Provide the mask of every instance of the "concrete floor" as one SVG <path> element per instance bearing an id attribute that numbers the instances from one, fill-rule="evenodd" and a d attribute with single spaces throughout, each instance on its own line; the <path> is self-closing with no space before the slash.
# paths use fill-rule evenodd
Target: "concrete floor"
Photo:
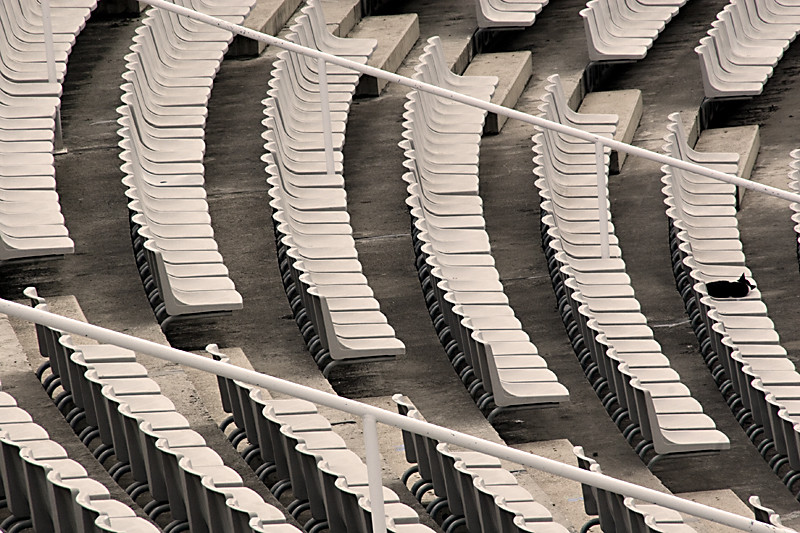
<path id="1" fill-rule="evenodd" d="M 0 296 L 18 300 L 25 285 L 37 285 L 44 296 L 74 294 L 90 322 L 129 333 L 152 331 L 155 322 L 134 266 L 115 134 L 120 76 L 136 20 L 90 21 L 71 56 L 62 106 L 67 154 L 56 156 L 58 184 L 68 228 L 76 244 L 76 254 L 67 258 L 1 265 Z M 293 322 L 278 273 L 262 155 L 262 105 L 272 60 L 265 58 L 225 61 L 214 84 L 206 133 L 206 174 L 209 205 L 219 247 L 246 306 L 231 316 L 180 323 L 167 335 L 172 346 L 197 350 L 210 342 L 241 347 L 256 370 L 311 384 L 321 378 Z M 385 397 L 397 392 L 408 394 L 430 421 L 466 430 L 477 410 L 446 359 L 425 310 L 413 261 L 399 147 L 405 89 L 391 85 L 380 98 L 356 100 L 351 111 L 345 148 L 345 175 L 354 232 L 364 271 L 408 354 L 397 361 L 339 367 L 328 380 L 338 394 L 353 398 Z M 530 127 L 510 122 L 499 136 L 485 138 L 481 150 L 481 191 L 495 258 L 513 308 L 552 369 L 571 392 L 571 403 L 557 408 L 514 412 L 500 417 L 494 427 L 509 444 L 566 438 L 595 454 L 606 472 L 621 474 L 643 466 L 605 413 L 582 373 L 564 333 L 545 266 L 538 229 L 538 200 L 532 176 Z M 658 167 L 630 158 L 621 174 L 611 180 L 612 214 L 634 287 L 665 354 L 718 425 L 731 439 L 732 449 L 719 455 L 665 460 L 654 471 L 672 492 L 729 488 L 743 499 L 754 493 L 783 514 L 796 513 L 784 523 L 796 524 L 800 506 L 763 462 L 732 417 L 701 361 L 671 274 Z M 688 3 L 662 34 L 644 61 L 612 69 L 595 90 L 638 88 L 644 93 L 644 114 L 634 144 L 659 150 L 669 112 L 697 110 L 703 100 L 699 66 L 692 49 L 725 0 Z M 788 206 L 748 192 L 740 217 L 742 236 L 749 264 L 787 349 L 796 362 L 799 337 L 796 282 L 798 273 Z M 762 150 L 752 178 L 785 188 L 790 150 L 797 146 L 797 92 L 790 87 L 800 64 L 800 51 L 789 50 L 760 98 L 728 106 L 715 120 L 720 125 L 761 124 Z M 501 35 L 493 50 L 532 50 L 534 74 L 517 107 L 533 113 L 545 78 L 556 71 L 565 75 L 582 72 L 588 62 L 578 0 L 559 0 L 546 7 L 532 29 Z M 469 35 L 474 23 L 473 3 L 454 0 L 412 0 L 383 7 L 385 12 L 418 12 L 422 41 L 431 35 Z M 418 52 L 414 50 L 400 72 L 407 72 Z"/>

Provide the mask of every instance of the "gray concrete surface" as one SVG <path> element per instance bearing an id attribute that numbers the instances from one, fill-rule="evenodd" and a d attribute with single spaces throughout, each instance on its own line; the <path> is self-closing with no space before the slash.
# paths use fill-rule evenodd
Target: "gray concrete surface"
<path id="1" fill-rule="evenodd" d="M 277 35 L 302 2 L 301 0 L 258 0 L 243 24 L 246 28 L 272 35 Z M 263 52 L 266 47 L 265 43 L 240 36 L 236 36 L 230 46 L 229 57 L 254 57 Z"/>
<path id="2" fill-rule="evenodd" d="M 588 94 L 584 97 L 578 109 L 580 113 L 616 114 L 618 118 L 617 128 L 614 134 L 614 139 L 626 143 L 631 143 L 642 115 L 643 106 L 641 92 L 636 89 L 613 91 L 595 91 Z M 618 174 L 627 157 L 626 153 L 612 150 L 609 165 L 609 173 Z"/>
<path id="3" fill-rule="evenodd" d="M 378 45 L 369 58 L 368 65 L 395 73 L 420 36 L 418 16 L 413 13 L 395 15 L 366 17 L 350 32 L 349 37 L 363 39 L 374 39 L 378 40 Z M 370 76 L 362 76 L 356 90 L 356 96 L 379 96 L 387 85 L 388 81 Z"/>
<path id="4" fill-rule="evenodd" d="M 750 180 L 760 147 L 759 125 L 713 128 L 703 130 L 694 148 L 699 151 L 714 152 L 729 152 L 738 153 L 740 157 L 738 164 L 737 176 Z M 741 206 L 747 189 L 743 187 L 737 187 L 737 205 Z"/>
<path id="5" fill-rule="evenodd" d="M 118 86 L 135 21 L 91 20 L 70 58 L 62 108 L 67 154 L 56 157 L 58 190 L 77 253 L 67 258 L 1 265 L 0 296 L 17 299 L 26 285 L 36 284 L 44 295 L 75 295 L 90 322 L 135 334 L 156 324 L 134 266 L 116 143 Z M 220 248 L 246 306 L 231 316 L 180 323 L 167 335 L 172 346 L 198 350 L 210 342 L 242 348 L 255 370 L 314 383 L 321 378 L 294 324 L 279 278 L 261 152 L 261 106 L 272 61 L 267 56 L 244 61 L 226 60 L 215 82 L 207 128 L 206 179 L 212 220 Z M 408 348 L 406 356 L 393 361 L 336 368 L 328 383 L 342 397 L 385 399 L 397 391 L 410 395 L 430 421 L 450 426 L 480 415 L 444 356 L 428 318 L 413 265 L 399 142 L 405 89 L 389 85 L 381 97 L 354 101 L 345 146 L 345 180 L 357 245 L 365 271 L 389 319 Z M 500 135 L 483 139 L 481 158 L 481 189 L 494 255 L 511 303 L 541 353 L 571 392 L 571 403 L 557 408 L 509 412 L 493 425 L 500 437 L 514 446 L 553 440 L 583 445 L 608 472 L 630 477 L 644 468 L 607 416 L 580 369 L 560 322 L 541 250 L 538 226 L 538 201 L 532 178 L 530 127 L 510 121 Z M 674 493 L 732 489 L 741 499 L 755 493 L 797 525 L 800 507 L 758 455 L 730 414 L 699 356 L 671 275 L 658 167 L 633 158 L 611 182 L 612 213 L 635 290 L 666 354 L 705 408 L 732 441 L 732 450 L 712 456 L 665 459 L 653 471 L 662 484 Z M 644 61 L 610 69 L 595 90 L 641 89 L 645 111 L 633 142 L 659 150 L 669 112 L 695 113 L 702 100 L 702 84 L 693 47 L 726 0 L 688 3 L 657 40 Z M 786 204 L 749 193 L 739 217 L 749 264 L 786 347 L 796 361 L 800 340 L 794 236 Z M 558 71 L 577 104 L 585 88 L 580 82 L 588 61 L 580 16 L 581 0 L 562 0 L 546 6 L 530 30 L 502 34 L 488 51 L 532 51 L 533 74 L 516 107 L 535 113 L 546 77 Z M 717 126 L 761 125 L 762 146 L 752 178 L 785 188 L 790 149 L 797 147 L 797 91 L 791 91 L 800 57 L 790 49 L 760 98 L 730 106 Z M 463 61 L 475 25 L 473 4 L 454 0 L 412 0 L 390 4 L 380 14 L 417 13 L 421 37 L 399 72 L 408 74 L 427 36 L 441 35 L 451 63 Z M 50 416 L 35 398 L 29 407 L 44 417 Z"/>
<path id="6" fill-rule="evenodd" d="M 490 102 L 507 107 L 514 108 L 532 73 L 531 56 L 529 51 L 514 52 L 479 54 L 473 57 L 463 75 L 475 76 L 493 75 L 499 77 L 499 82 Z M 484 134 L 498 134 L 506 122 L 507 117 L 493 113 L 487 113 L 484 128 Z"/>

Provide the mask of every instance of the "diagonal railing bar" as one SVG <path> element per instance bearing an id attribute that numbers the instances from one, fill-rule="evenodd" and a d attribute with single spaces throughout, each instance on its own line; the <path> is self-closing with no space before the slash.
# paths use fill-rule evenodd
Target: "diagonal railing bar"
<path id="1" fill-rule="evenodd" d="M 306 47 L 208 15 L 162 0 L 140 0 L 141 3 L 164 9 L 220 28 L 242 36 L 290 51 L 326 61 L 361 73 L 432 94 L 537 126 L 549 129 L 594 143 L 600 143 L 613 149 L 715 179 L 727 182 L 792 202 L 800 202 L 800 194 L 798 194 L 721 172 L 693 163 L 684 161 L 558 123 L 472 97 L 400 75 Z"/>
<path id="2" fill-rule="evenodd" d="M 6 300 L 0 298 L 0 313 L 50 327 L 56 330 L 83 336 L 207 372 L 320 404 L 364 418 L 369 432 L 372 420 L 444 442 L 489 454 L 499 458 L 602 489 L 618 493 L 694 516 L 753 533 L 798 533 L 790 528 L 776 526 L 681 498 L 598 473 L 593 472 L 446 428 L 312 388 L 153 342 Z M 374 435 L 368 435 L 368 447 L 374 447 Z"/>

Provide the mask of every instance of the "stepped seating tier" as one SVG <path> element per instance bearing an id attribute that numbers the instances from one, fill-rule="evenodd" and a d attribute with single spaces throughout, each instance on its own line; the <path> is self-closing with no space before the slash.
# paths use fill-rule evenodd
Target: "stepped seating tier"
<path id="1" fill-rule="evenodd" d="M 245 487 L 239 475 L 224 464 L 221 458 L 188 423 L 148 374 L 146 368 L 137 363 L 134 352 L 117 346 L 100 344 L 78 345 L 70 336 L 49 327 L 37 325 L 37 336 L 42 356 L 48 360 L 37 372 L 48 392 L 65 412 L 68 423 L 76 430 L 84 426 L 79 435 L 86 446 L 99 439 L 101 444 L 92 451 L 101 463 L 113 456 L 117 461 L 108 470 L 116 482 L 129 473 L 134 482 L 125 488 L 134 500 L 149 492 L 152 499 L 143 509 L 154 522 L 162 513 L 169 512 L 172 518 L 171 527 L 187 527 L 192 530 L 219 531 L 287 532 L 298 530 L 286 523 L 283 513 L 265 501 L 253 490 Z M 37 309 L 47 310 L 47 303 L 32 288 L 25 291 Z"/>
<path id="2" fill-rule="evenodd" d="M 800 5 L 780 5 L 773 0 L 731 0 L 718 15 L 707 35 L 694 50 L 699 56 L 706 98 L 740 98 L 759 95 L 784 52 L 800 30 Z"/>
<path id="3" fill-rule="evenodd" d="M 404 165 L 408 171 L 402 178 L 408 183 L 408 199 L 417 269 L 434 326 L 451 362 L 481 409 L 491 417 L 500 408 L 562 402 L 568 400 L 568 393 L 542 359 L 510 307 L 492 257 L 478 190 L 478 151 L 486 113 L 481 110 L 445 100 L 423 92 L 412 91 L 406 103 L 404 140 L 400 144 L 407 158 Z M 414 74 L 415 79 L 447 88 L 452 88 L 488 101 L 498 81 L 493 77 L 458 77 L 443 66 L 440 40 L 432 38 L 427 45 Z"/>
<path id="4" fill-rule="evenodd" d="M 657 37 L 686 1 L 680 0 L 652 3 L 635 0 L 590 0 L 580 14 L 583 19 L 590 60 L 595 61 L 633 61 L 643 59 Z"/>
<path id="5" fill-rule="evenodd" d="M 800 454 L 796 437 L 798 419 L 795 404 L 800 385 L 800 376 L 783 346 L 747 267 L 738 228 L 735 205 L 735 186 L 664 165 L 663 190 L 670 226 L 670 244 L 676 285 L 682 297 L 704 359 L 732 410 L 776 473 L 787 462 L 791 470 L 782 479 L 790 488 L 800 476 Z M 670 114 L 665 149 L 672 157 L 690 161 L 696 159 L 696 153 L 685 151 L 685 137 L 679 115 Z M 745 296 L 736 298 L 714 298 L 709 295 L 706 284 L 711 281 L 736 279 L 743 275 L 753 286 Z M 705 165 L 728 172 L 734 158 L 729 154 L 705 153 L 702 158 Z"/>
<path id="6" fill-rule="evenodd" d="M 656 341 L 634 293 L 611 222 L 608 223 L 609 256 L 604 257 L 601 248 L 597 174 L 594 144 L 541 128 L 534 139 L 536 185 L 540 190 L 543 242 L 560 311 L 572 343 L 584 369 L 608 411 L 630 442 L 638 435 L 642 440 L 636 449 L 642 459 L 652 450 L 656 454 L 651 461 L 668 454 L 728 449 L 730 444 L 683 383 Z M 569 111 L 557 76 L 552 76 L 540 109 L 548 120 L 590 131 L 599 135 L 611 136 L 617 117 L 605 115 L 585 116 Z M 606 199 L 609 160 L 606 148 L 605 159 Z"/>
<path id="7" fill-rule="evenodd" d="M 392 358 L 405 352 L 405 345 L 397 339 L 363 274 L 349 220 L 342 168 L 342 151 L 348 111 L 359 80 L 359 73 L 333 65 L 326 66 L 331 117 L 332 150 L 327 160 L 317 62 L 295 53 L 281 51 L 274 65 L 268 96 L 264 101 L 266 153 L 263 157 L 267 170 L 281 275 L 296 321 L 317 364 L 326 376 L 338 364 L 359 362 Z M 365 64 L 378 43 L 371 39 L 343 39 L 331 35 L 323 24 L 324 18 L 318 3 L 313 2 L 306 6 L 287 37 L 292 42 L 340 55 Z"/>
<path id="8" fill-rule="evenodd" d="M 459 450 L 455 447 L 408 431 L 402 431 L 406 459 L 413 466 L 402 476 L 407 485 L 413 472 L 419 474 L 420 479 L 414 483 L 415 496 L 420 502 L 431 490 L 436 498 L 426 506 L 433 519 L 445 508 L 449 510 L 448 516 L 442 512 L 441 516 L 442 528 L 454 528 L 463 525 L 470 531 L 513 533 L 532 532 L 564 533 L 567 528 L 553 521 L 553 517 L 544 505 L 535 501 L 529 492 L 518 484 L 514 475 L 503 467 L 497 458 L 479 452 Z M 392 396 L 400 414 L 422 421 L 426 420 L 408 398 L 400 394 Z"/>
<path id="9" fill-rule="evenodd" d="M 241 310 L 242 301 L 218 251 L 210 219 L 204 186 L 204 129 L 211 84 L 226 50 L 233 37 L 232 33 L 181 18 L 170 12 L 151 8 L 136 31 L 130 55 L 126 56 L 128 70 L 124 74 L 122 105 L 118 108 L 124 177 L 131 221 L 131 234 L 138 268 L 146 291 L 157 318 L 164 329 L 177 317 Z M 241 22 L 244 12 L 252 7 L 254 0 L 242 0 L 212 12 Z M 191 0 L 181 0 L 186 7 L 195 7 Z"/>
<path id="10" fill-rule="evenodd" d="M 242 454 L 249 463 L 260 463 L 256 471 L 262 481 L 268 482 L 277 498 L 290 488 L 295 500 L 286 508 L 297 518 L 309 510 L 312 518 L 304 524 L 307 531 L 326 527 L 331 531 L 349 531 L 366 532 L 371 530 L 371 512 L 367 468 L 358 455 L 348 449 L 343 439 L 334 432 L 329 421 L 318 412 L 315 404 L 299 399 L 272 399 L 266 391 L 239 381 L 219 377 L 218 382 L 223 409 L 232 415 L 221 427 L 225 429 L 236 426 L 229 434 L 230 440 L 238 446 L 245 438 L 249 445 Z M 414 510 L 401 502 L 397 494 L 383 486 L 386 530 L 400 533 L 411 527 L 420 532 L 431 532 L 430 528 L 419 523 L 419 517 Z M 207 350 L 217 361 L 230 362 L 216 345 L 208 345 Z"/>
<path id="11" fill-rule="evenodd" d="M 582 485 L 584 505 L 586 513 L 591 516 L 595 515 L 602 531 L 639 531 L 647 533 L 657 533 L 663 531 L 691 533 L 696 530 L 683 522 L 682 515 L 676 511 L 653 504 L 641 502 L 618 493 L 586 485 Z M 600 466 L 596 461 L 585 454 L 582 447 L 576 446 L 573 451 L 581 468 L 591 472 L 602 473 Z"/>
<path id="12" fill-rule="evenodd" d="M 62 85 L 66 71 L 68 55 L 97 2 L 92 0 L 76 3 L 72 8 L 58 4 L 51 6 L 51 23 L 53 34 L 54 79 L 50 80 L 41 11 L 37 2 L 30 0 L 9 0 L 0 5 L 0 121 L 2 129 L 0 138 L 0 261 L 74 253 L 74 244 L 68 233 L 56 191 L 54 155 Z"/>

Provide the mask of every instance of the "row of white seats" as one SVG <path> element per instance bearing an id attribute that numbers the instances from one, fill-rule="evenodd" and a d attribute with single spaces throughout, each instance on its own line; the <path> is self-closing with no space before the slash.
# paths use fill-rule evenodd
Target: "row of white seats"
<path id="1" fill-rule="evenodd" d="M 707 98 L 744 97 L 761 94 L 764 86 L 784 52 L 800 30 L 800 5 L 781 3 L 777 0 L 732 0 L 717 16 L 707 36 L 702 38 L 695 51 L 699 55 L 705 94 Z"/>
<path id="2" fill-rule="evenodd" d="M 28 527 L 36 531 L 74 532 L 89 533 L 104 531 L 127 532 L 159 532 L 158 528 L 143 518 L 137 517 L 131 508 L 118 500 L 112 499 L 107 488 L 90 477 L 81 464 L 69 458 L 63 447 L 51 439 L 44 428 L 34 422 L 26 411 L 18 407 L 15 398 L 4 392 L 0 392 L 0 488 L 4 506 L 12 513 L 0 526 L 2 531 L 13 531 Z"/>
<path id="3" fill-rule="evenodd" d="M 399 143 L 407 158 L 404 164 L 408 170 L 402 178 L 408 183 L 408 199 L 418 271 L 435 326 L 451 360 L 483 411 L 501 407 L 563 402 L 568 400 L 568 392 L 548 367 L 511 309 L 493 259 L 478 190 L 478 154 L 486 111 L 442 99 L 420 91 L 411 91 L 406 103 L 404 140 Z M 498 81 L 495 77 L 460 77 L 451 73 L 444 62 L 439 39 L 431 38 L 413 74 L 415 79 L 463 92 L 488 101 Z"/>
<path id="4" fill-rule="evenodd" d="M 769 440 L 777 453 L 789 457 L 781 463 L 787 462 L 792 470 L 800 472 L 800 452 L 797 437 L 800 420 L 797 397 L 800 392 L 800 374 L 782 346 L 758 289 L 753 287 L 745 297 L 720 299 L 709 296 L 705 283 L 722 279 L 732 280 L 744 276 L 751 282 L 752 276 L 745 262 L 735 209 L 734 186 L 677 169 L 664 166 L 663 189 L 671 226 L 670 238 L 676 283 L 685 301 L 692 325 L 700 341 L 703 354 L 732 406 L 741 406 L 736 418 L 744 421 L 747 415 L 753 420 L 747 434 L 763 433 L 762 438 Z M 692 153 L 684 153 L 685 141 L 678 114 L 670 116 L 669 132 L 665 148 L 671 156 L 685 160 L 692 160 Z M 703 164 L 725 171 L 732 166 L 726 155 L 705 154 Z M 771 447 L 760 447 L 763 455 Z M 721 159 L 721 163 L 714 164 L 714 158 Z"/>
<path id="5" fill-rule="evenodd" d="M 789 181 L 789 186 L 792 191 L 796 193 L 800 192 L 800 150 L 793 150 L 790 154 L 792 160 L 790 164 Z M 794 231 L 796 235 L 796 243 L 798 262 L 800 267 L 800 203 L 793 202 L 789 204 L 792 212 L 791 220 L 794 224 Z"/>
<path id="6" fill-rule="evenodd" d="M 39 2 L 31 0 L 7 0 L 0 5 L 0 245 L 0 260 L 6 260 L 48 255 L 61 255 L 74 252 L 74 244 L 68 235 L 56 190 L 54 159 L 54 135 L 67 59 L 76 38 L 96 5 L 96 0 L 82 0 L 71 4 L 55 3 L 51 8 L 56 78 L 54 83 L 49 82 L 44 33 Z"/>
<path id="7" fill-rule="evenodd" d="M 157 383 L 151 379 L 132 351 L 112 345 L 76 345 L 70 336 L 39 324 L 37 334 L 42 355 L 50 361 L 50 369 L 67 396 L 76 407 L 69 421 L 74 428 L 80 414 L 91 429 L 82 436 L 84 443 L 90 443 L 98 436 L 102 443 L 93 453 L 102 462 L 113 454 L 119 461 L 108 470 L 116 481 L 129 472 L 135 481 L 126 489 L 134 500 L 146 490 L 154 498 L 145 509 L 154 521 L 163 512 L 170 511 L 174 526 L 185 522 L 192 531 L 226 532 L 244 531 L 286 533 L 299 531 L 286 523 L 283 513 L 263 500 L 255 491 L 244 486 L 240 475 L 224 464 L 222 459 L 175 409 L 174 404 L 162 394 Z M 27 294 L 38 309 L 47 310 L 47 304 L 31 289 Z"/>
<path id="8" fill-rule="evenodd" d="M 618 493 L 582 484 L 584 506 L 586 514 L 592 516 L 598 516 L 599 525 L 603 532 L 621 531 L 644 533 L 691 533 L 696 532 L 693 528 L 684 523 L 682 516 L 676 511 L 653 504 L 644 503 Z M 598 474 L 602 473 L 599 464 L 593 459 L 586 456 L 582 447 L 576 446 L 573 451 L 581 468 Z"/>
<path id="9" fill-rule="evenodd" d="M 446 507 L 450 514 L 442 521 L 442 530 L 453 531 L 463 524 L 470 532 L 505 533 L 566 533 L 565 527 L 553 521 L 553 517 L 546 507 L 536 501 L 526 489 L 519 485 L 514 475 L 502 466 L 498 458 L 478 452 L 460 450 L 425 436 L 403 430 L 404 449 L 407 461 L 413 465 L 405 477 L 406 482 L 413 472 L 418 473 L 421 479 L 415 483 L 415 495 L 420 502 L 426 493 L 432 489 L 437 497 L 427 505 L 427 510 L 435 520 L 437 512 Z M 400 413 L 417 420 L 426 420 L 407 397 L 397 393 L 393 398 Z"/>
<path id="10" fill-rule="evenodd" d="M 536 185 L 542 199 L 542 233 L 561 310 L 573 344 L 586 364 L 591 357 L 591 372 L 600 375 L 595 388 L 606 386 L 649 444 L 637 449 L 642 457 L 651 446 L 657 455 L 727 449 L 729 441 L 693 397 L 661 350 L 635 296 L 612 224 L 608 222 L 609 257 L 602 257 L 595 144 L 540 127 L 534 139 Z M 569 120 L 577 114 L 564 112 L 567 108 L 557 77 L 553 77 L 540 109 L 548 120 L 591 131 L 602 136 L 613 135 L 606 116 L 578 115 L 580 122 Z M 609 153 L 605 150 L 606 198 Z"/>
<path id="11" fill-rule="evenodd" d="M 687 0 L 590 0 L 580 14 L 583 19 L 590 61 L 631 61 L 643 59 L 659 34 Z"/>
<path id="12" fill-rule="evenodd" d="M 132 231 L 138 266 L 157 317 L 163 328 L 175 316 L 236 310 L 242 308 L 242 300 L 229 276 L 216 242 L 210 219 L 204 186 L 204 129 L 211 86 L 233 34 L 159 9 L 150 9 L 136 32 L 124 76 L 122 106 L 118 107 L 124 178 L 131 216 Z M 229 19 L 241 23 L 244 18 L 243 12 L 253 6 L 255 0 L 238 0 L 235 4 L 215 13 L 230 12 Z M 182 0 L 181 5 L 196 7 L 192 0 Z"/>
<path id="13" fill-rule="evenodd" d="M 528 27 L 534 23 L 536 15 L 548 4 L 549 0 L 475 0 L 478 28 L 507 28 Z"/>
<path id="14" fill-rule="evenodd" d="M 307 531 L 316 531 L 323 527 L 333 532 L 364 533 L 371 531 L 371 510 L 367 468 L 359 456 L 347 448 L 343 439 L 334 432 L 329 421 L 318 413 L 315 405 L 302 399 L 273 399 L 260 389 L 242 382 L 218 377 L 223 408 L 231 413 L 238 430 L 230 435 L 235 440 L 241 440 L 236 434 L 245 436 L 251 445 L 244 456 L 251 461 L 257 453 L 263 464 L 256 470 L 263 482 L 273 473 L 277 480 L 271 489 L 278 499 L 284 491 L 290 488 L 296 500 L 287 507 L 297 519 L 306 511 L 310 511 L 311 518 L 304 526 Z M 419 516 L 412 508 L 400 502 L 398 494 L 383 486 L 385 521 L 387 530 L 399 533 L 431 532 L 430 528 L 419 523 Z M 217 361 L 230 362 L 214 344 L 206 348 Z"/>
<path id="15" fill-rule="evenodd" d="M 330 64 L 326 68 L 332 138 L 331 169 L 327 168 L 318 64 L 307 56 L 281 50 L 274 64 L 268 97 L 265 101 L 264 138 L 267 152 L 263 158 L 266 164 L 281 272 L 297 323 L 315 360 L 326 376 L 336 364 L 390 358 L 405 353 L 405 346 L 397 339 L 364 276 L 352 234 L 344 186 L 342 151 L 348 111 L 359 79 L 359 73 Z M 297 43 L 364 63 L 378 44 L 374 39 L 342 39 L 328 33 L 319 1 L 311 1 L 303 10 L 287 38 Z"/>

